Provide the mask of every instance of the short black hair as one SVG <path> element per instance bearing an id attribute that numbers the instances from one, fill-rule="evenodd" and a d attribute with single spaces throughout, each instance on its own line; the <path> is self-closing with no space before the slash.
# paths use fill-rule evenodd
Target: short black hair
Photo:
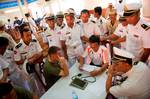
<path id="1" fill-rule="evenodd" d="M 9 83 L 1 83 L 0 86 L 0 96 L 5 96 L 9 94 L 13 89 L 14 87 Z"/>
<path id="2" fill-rule="evenodd" d="M 28 17 L 31 15 L 29 13 L 25 13 L 25 16 Z"/>
<path id="3" fill-rule="evenodd" d="M 59 52 L 60 48 L 56 46 L 51 46 L 48 51 L 49 56 L 50 55 L 58 53 L 57 52 L 58 50 Z"/>
<path id="4" fill-rule="evenodd" d="M 22 36 L 23 36 L 23 32 L 27 32 L 31 31 L 31 30 L 27 28 L 23 28 L 25 29 L 22 29 L 21 33 L 20 31 L 21 35 Z"/>
<path id="5" fill-rule="evenodd" d="M 100 44 L 100 37 L 96 36 L 97 35 L 92 35 L 91 37 L 90 35 L 89 42 L 92 43 L 96 43 Z"/>
<path id="6" fill-rule="evenodd" d="M 95 7 L 94 10 L 94 12 L 99 14 L 100 16 L 102 13 L 102 9 L 99 5 L 99 7 Z"/>
<path id="7" fill-rule="evenodd" d="M 0 47 L 7 46 L 9 44 L 9 40 L 5 37 L 0 37 Z"/>
<path id="8" fill-rule="evenodd" d="M 85 13 L 88 13 L 90 16 L 90 14 L 89 10 L 85 9 L 84 8 L 81 12 L 81 15 Z"/>

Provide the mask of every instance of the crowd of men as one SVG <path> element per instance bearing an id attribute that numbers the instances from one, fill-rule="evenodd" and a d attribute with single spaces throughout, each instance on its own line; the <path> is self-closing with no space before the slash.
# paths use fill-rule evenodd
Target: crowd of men
<path id="1" fill-rule="evenodd" d="M 91 76 L 95 76 L 99 75 L 108 68 L 108 77 L 106 82 L 106 86 L 107 98 L 112 97 L 115 99 L 117 98 L 128 97 L 128 99 L 150 99 L 150 58 L 149 60 L 150 52 L 150 28 L 149 23 L 145 21 L 140 17 L 140 12 L 141 4 L 135 3 L 131 4 L 127 4 L 122 15 L 120 15 L 112 5 L 106 14 L 109 16 L 103 17 L 102 14 L 102 9 L 100 6 L 93 9 L 93 14 L 90 13 L 89 10 L 85 9 L 82 10 L 79 17 L 76 16 L 74 9 L 70 8 L 64 12 L 59 12 L 55 15 L 51 13 L 44 16 L 40 22 L 35 22 L 28 12 L 25 14 L 27 22 L 20 20 L 15 16 L 15 21 L 11 25 L 4 22 L 1 18 L 0 23 L 0 95 L 2 99 L 37 99 L 46 92 L 60 77 L 64 77 L 69 75 L 69 70 L 77 61 L 80 64 L 78 68 L 82 71 L 83 64 L 87 64 L 94 65 L 100 68 L 89 73 Z M 111 56 L 110 45 L 113 46 L 119 50 L 125 51 L 133 56 L 132 58 L 132 62 L 123 58 L 124 57 L 128 58 L 126 53 L 121 53 L 122 55 L 115 57 Z M 90 17 L 92 14 L 95 18 Z M 118 53 L 114 51 L 113 54 Z M 118 76 L 120 79 L 118 82 Z M 10 20 L 7 21 L 10 23 Z"/>

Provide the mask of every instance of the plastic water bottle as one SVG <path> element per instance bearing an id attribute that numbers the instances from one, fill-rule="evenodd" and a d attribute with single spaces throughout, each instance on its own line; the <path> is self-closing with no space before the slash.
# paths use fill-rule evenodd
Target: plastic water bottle
<path id="1" fill-rule="evenodd" d="M 75 91 L 72 91 L 72 99 L 78 99 L 78 97 Z"/>

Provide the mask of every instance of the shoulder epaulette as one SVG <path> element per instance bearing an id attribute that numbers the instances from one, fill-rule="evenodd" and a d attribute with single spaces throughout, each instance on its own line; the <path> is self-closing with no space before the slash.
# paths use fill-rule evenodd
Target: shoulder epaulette
<path id="1" fill-rule="evenodd" d="M 15 48 L 17 49 L 22 46 L 22 43 L 19 43 L 18 46 L 17 44 Z"/>
<path id="2" fill-rule="evenodd" d="M 100 22 L 102 25 L 103 22 L 100 18 Z"/>
<path id="3" fill-rule="evenodd" d="M 37 42 L 37 40 L 36 39 L 32 39 L 32 42 Z"/>
<path id="4" fill-rule="evenodd" d="M 77 21 L 76 24 L 80 24 L 81 22 L 82 21 Z"/>
<path id="5" fill-rule="evenodd" d="M 95 21 L 91 20 L 92 23 L 97 23 Z"/>
<path id="6" fill-rule="evenodd" d="M 61 25 L 61 29 L 63 29 L 65 27 L 65 23 L 62 27 Z"/>
<path id="7" fill-rule="evenodd" d="M 147 24 L 142 24 L 141 27 L 146 31 L 150 29 L 150 26 L 146 25 Z"/>

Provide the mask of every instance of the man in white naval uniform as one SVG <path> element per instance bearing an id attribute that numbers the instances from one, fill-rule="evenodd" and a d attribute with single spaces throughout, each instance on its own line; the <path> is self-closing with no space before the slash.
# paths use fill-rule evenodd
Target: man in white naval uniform
<path id="1" fill-rule="evenodd" d="M 50 47 L 52 46 L 56 46 L 60 48 L 61 48 L 60 38 L 61 34 L 62 33 L 58 31 L 58 28 L 56 28 L 55 23 L 55 18 L 54 14 L 49 14 L 45 19 L 48 26 L 47 27 L 46 31 L 44 32 L 44 36 L 45 35 L 43 39 L 46 40 L 44 42 L 48 43 L 49 48 Z"/>
<path id="2" fill-rule="evenodd" d="M 78 25 L 79 23 L 82 29 L 83 29 L 84 35 L 82 38 L 84 45 L 83 43 L 85 49 L 89 44 L 87 44 L 88 42 L 88 40 L 91 35 L 95 35 L 100 36 L 101 31 L 100 30 L 98 27 L 99 26 L 95 23 L 96 22 L 89 19 L 90 15 L 89 11 L 87 9 L 83 9 L 81 12 L 81 22 L 78 22 Z"/>
<path id="3" fill-rule="evenodd" d="M 150 43 L 149 45 L 150 39 L 149 40 L 150 34 L 150 28 L 147 24 L 147 22 L 144 22 L 140 16 L 140 9 L 142 5 L 137 3 L 130 3 L 132 4 L 127 4 L 126 7 L 127 8 L 124 13 L 124 15 L 126 18 L 128 23 L 126 39 L 126 50 L 133 54 L 135 57 L 134 61 L 138 61 L 140 60 L 144 62 L 148 59 L 149 54 L 147 53 L 150 53 Z"/>
<path id="4" fill-rule="evenodd" d="M 81 27 L 79 26 L 81 25 L 75 24 L 74 20 L 74 16 L 69 12 L 66 12 L 65 17 L 67 24 L 65 27 L 62 31 L 62 35 L 60 39 L 61 41 L 62 46 L 64 53 L 65 58 L 69 60 L 69 66 L 72 66 L 79 58 L 79 57 L 83 52 L 83 48 L 81 38 L 84 34 L 83 35 L 83 31 Z"/>
<path id="5" fill-rule="evenodd" d="M 43 57 L 43 51 L 38 41 L 34 39 L 32 39 L 31 32 L 29 29 L 23 29 L 23 31 L 21 33 L 22 41 L 16 45 L 16 47 L 14 49 L 14 58 L 15 62 L 19 65 L 21 70 L 25 70 L 24 71 L 28 77 L 28 85 L 30 85 L 26 87 L 28 87 L 28 90 L 33 91 L 40 96 L 43 92 L 44 91 L 42 85 L 41 87 L 41 82 L 40 84 L 39 80 L 35 74 L 36 73 L 32 70 L 36 70 L 41 77 L 42 77 L 42 75 L 40 71 L 39 73 L 40 67 L 39 69 L 38 63 L 40 63 L 43 59 L 44 55 Z M 30 66 L 27 66 L 27 64 L 32 64 L 36 65 L 31 67 L 30 69 L 28 69 L 26 68 Z M 33 67 L 33 69 L 31 69 L 31 68 Z"/>
<path id="6" fill-rule="evenodd" d="M 109 90 L 111 94 L 112 94 L 119 99 L 149 99 L 150 97 L 150 76 L 149 78 L 150 73 L 150 69 L 147 65 L 142 62 L 138 62 L 137 64 L 132 66 L 130 70 L 124 74 L 121 75 L 128 78 L 120 84 L 118 85 L 112 86 Z"/>
<path id="7" fill-rule="evenodd" d="M 99 5 L 99 7 L 95 7 L 94 10 L 94 16 L 96 19 L 96 23 L 98 26 L 101 32 L 100 36 L 103 37 L 101 36 L 106 36 L 108 32 L 108 30 L 106 24 L 107 20 L 103 17 L 102 16 L 102 9 Z"/>

